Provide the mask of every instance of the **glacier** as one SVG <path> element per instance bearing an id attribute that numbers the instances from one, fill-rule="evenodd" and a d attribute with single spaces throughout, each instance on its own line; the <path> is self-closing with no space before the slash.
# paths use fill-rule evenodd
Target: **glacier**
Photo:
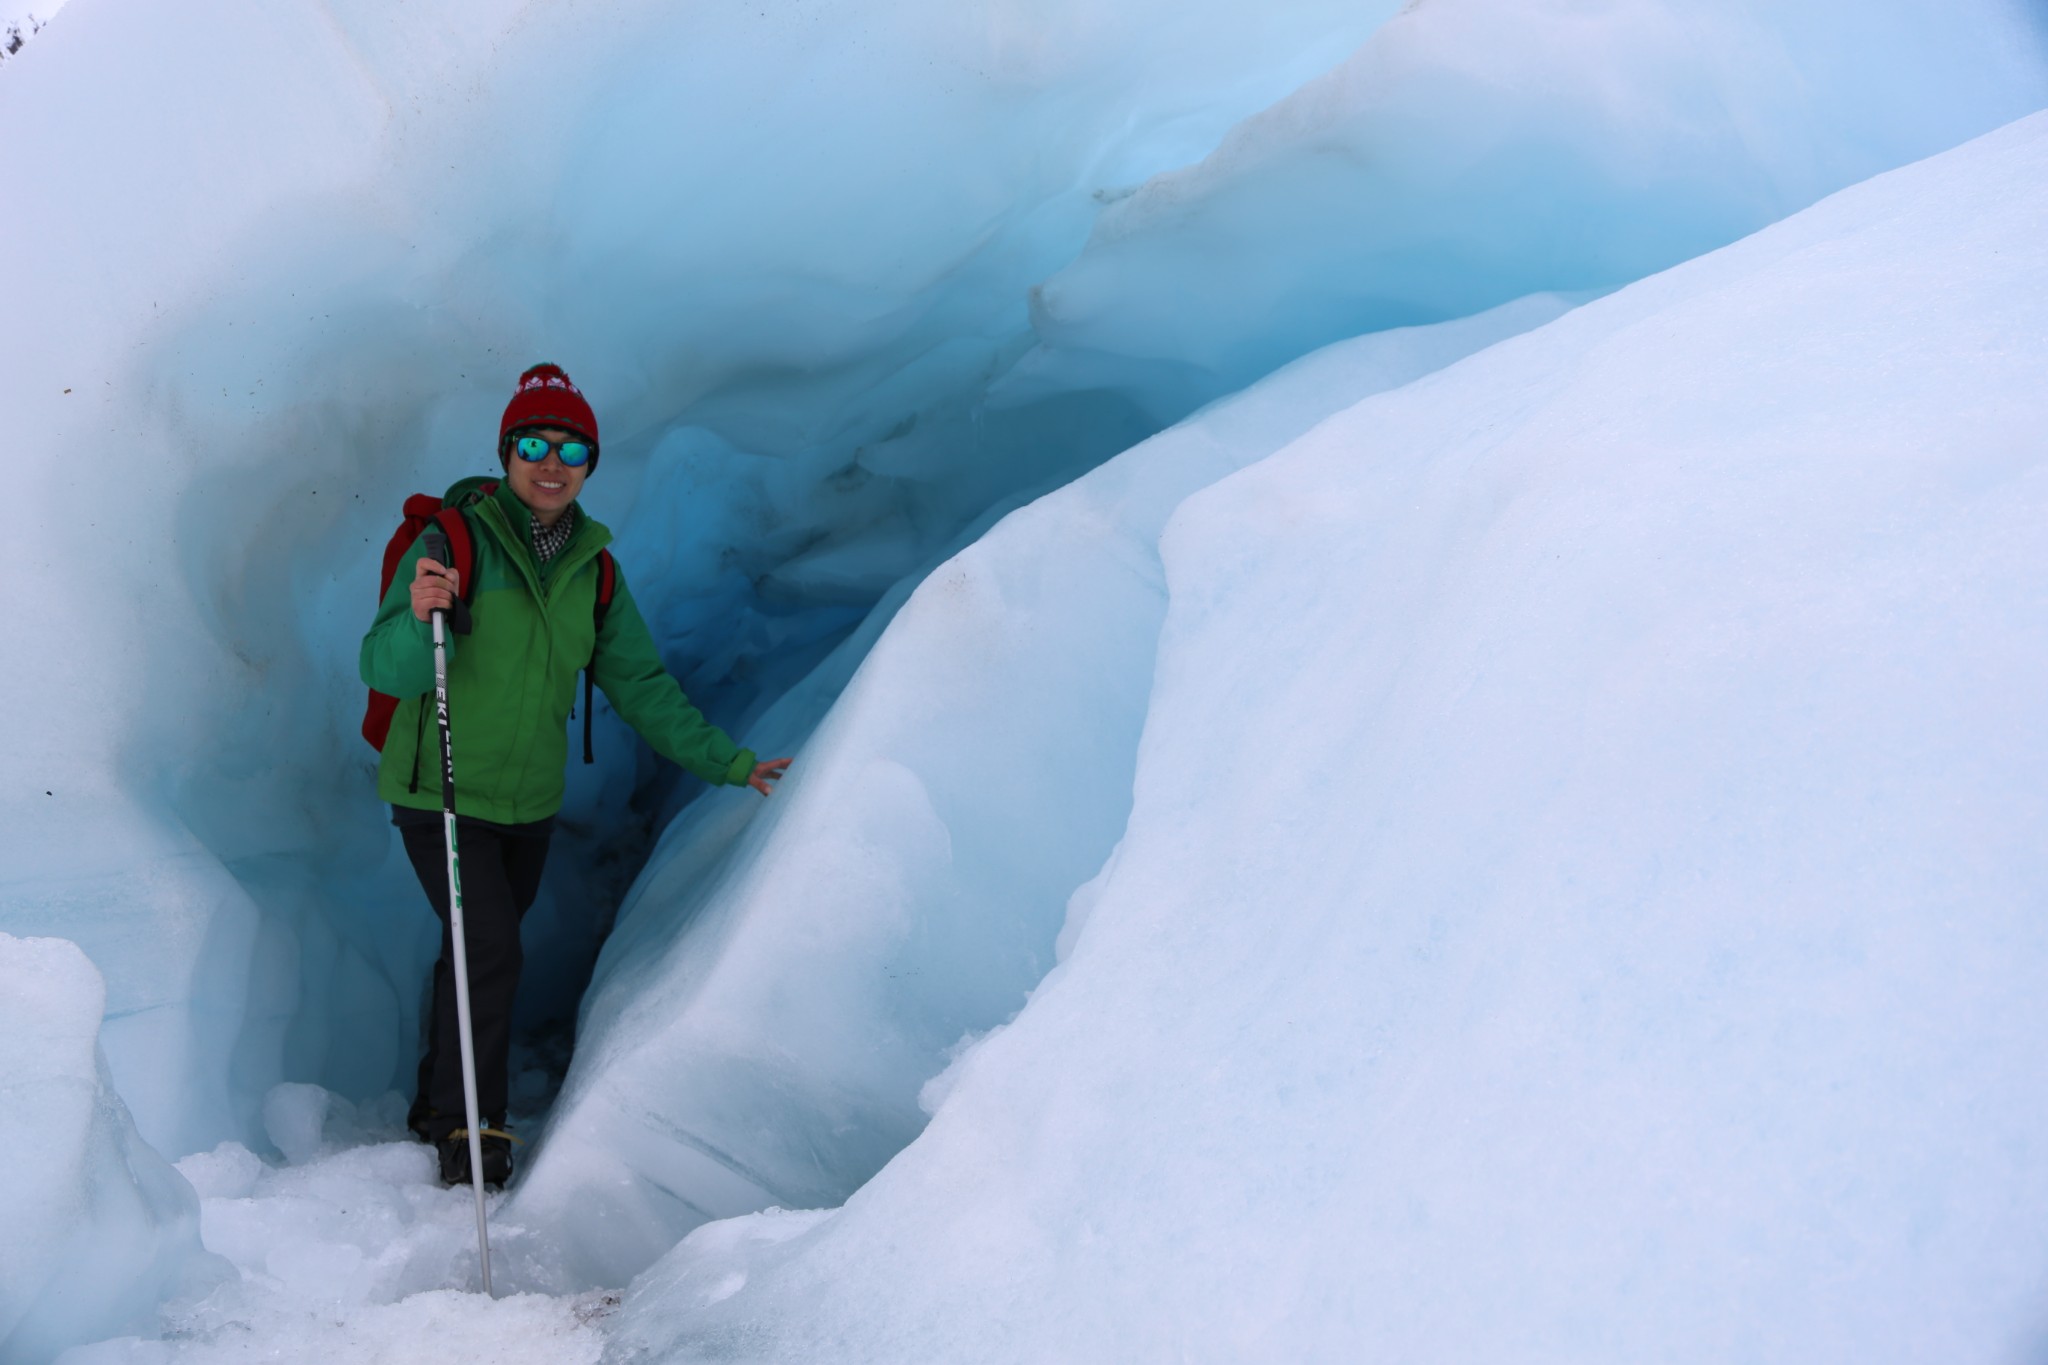
<path id="1" fill-rule="evenodd" d="M 840 1203 L 923 1127 L 922 1092 L 953 1048 L 1011 1016 L 1052 964 L 1069 896 L 1099 870 L 1124 831 L 1165 594 L 1156 548 L 1160 524 L 1183 498 L 1346 405 L 1563 313 L 1571 300 L 1544 295 L 1454 323 L 1374 334 L 1326 350 L 1012 514 L 917 585 L 821 719 L 819 689 L 794 692 L 757 729 L 772 745 L 804 739 L 803 765 L 751 822 L 748 793 L 720 791 L 691 804 L 668 828 L 622 910 L 578 1025 L 578 1063 L 508 1217 L 547 1230 L 561 1276 L 578 1287 L 622 1283 L 699 1222 L 768 1207 Z"/>
<path id="2" fill-rule="evenodd" d="M 1063 959 L 1011 1022 L 965 1049 L 942 1079 L 930 1128 L 835 1212 L 769 1212 L 705 1226 L 635 1282 L 609 1360 L 2011 1360 L 2038 1349 L 2048 1179 L 2039 1086 L 2043 758 L 2044 346 L 2048 331 L 2048 114 L 1944 156 L 1856 187 L 1795 218 L 1270 444 L 1248 430 L 1238 471 L 1189 496 L 1157 540 L 1166 596 L 1127 825 L 1112 857 L 1066 910 Z M 1143 447 L 1032 509 L 1079 504 Z M 1034 535 L 1022 512 L 983 542 Z"/>
<path id="3" fill-rule="evenodd" d="M 0 244 L 15 263 L 0 358 L 15 421 L 49 442 L 20 472 L 35 516 L 3 551 L 17 594 L 0 932 L 81 946 L 28 1000 L 59 1024 L 93 1123 L 10 1128 L 13 1166 L 72 1174 L 0 1186 L 11 1210 L 77 1187 L 114 1209 L 82 1239 L 23 1213 L 9 1264 L 73 1266 L 101 1287 L 88 1303 L 8 1275 L 6 1365 L 126 1332 L 73 1363 L 229 1358 L 237 1342 L 385 1351 L 436 1325 L 587 1359 L 599 1322 L 614 1358 L 1078 1359 L 1514 1355 L 1725 1357 L 1997 1358 L 2030 1349 L 2038 1201 L 2027 1072 L 2039 804 L 2018 774 L 2038 758 L 2038 624 L 2025 610 L 2041 326 L 2039 120 L 1825 200 L 2048 104 L 2048 17 L 2030 3 L 1499 3 L 1199 5 L 836 0 L 795 10 L 454 0 L 418 5 L 80 0 L 0 74 Z M 578 1032 L 575 1060 L 501 1220 L 514 1298 L 500 1319 L 433 1286 L 466 1279 L 459 1228 L 393 1129 L 435 935 L 371 794 L 352 662 L 380 543 L 403 493 L 475 471 L 507 374 L 558 358 L 599 398 L 611 457 L 592 489 L 675 672 L 737 734 L 803 755 L 778 798 L 693 793 L 604 712 L 529 933 L 528 1027 Z"/>
<path id="4" fill-rule="evenodd" d="M 491 452 L 462 436 L 501 407 L 507 357 L 548 350 L 604 396 L 609 459 L 591 506 L 614 525 L 662 640 L 696 696 L 733 724 L 810 671 L 888 587 L 1006 497 L 1055 485 L 1147 433 L 1117 399 L 1084 392 L 985 414 L 975 389 L 1027 343 L 1026 290 L 1080 244 L 1099 177 L 1140 178 L 1180 162 L 1332 60 L 1393 9 L 1316 0 L 1206 15 L 1158 0 L 1092 18 L 1093 6 L 816 5 L 800 21 L 730 5 L 681 14 L 648 0 L 585 24 L 574 7 L 467 0 L 417 7 L 217 0 L 172 11 L 140 0 L 99 0 L 65 12 L 0 86 L 0 181 L 21 187 L 0 223 L 5 258 L 35 264 L 13 285 L 0 358 L 20 420 L 65 451 L 27 474 L 33 506 L 89 512 L 8 546 L 10 572 L 47 585 L 19 605 L 38 668 L 9 678 L 9 706 L 39 720 L 10 757 L 7 928 L 78 939 L 100 964 L 109 988 L 108 1061 L 145 1137 L 171 1154 L 262 1137 L 257 1108 L 272 1082 L 305 1079 L 363 1098 L 397 1079 L 416 1034 L 419 969 L 433 945 L 365 782 L 352 642 L 398 500 L 476 471 Z M 569 1015 L 608 913 L 665 797 L 628 734 L 607 716 L 597 771 L 580 772 L 534 930 L 550 937 L 529 996 L 539 1014 Z M 538 119 L 533 93 L 581 86 L 578 116 Z M 149 94 L 169 53 L 192 99 Z M 848 145 L 894 148 L 893 170 L 847 157 Z"/>
<path id="5" fill-rule="evenodd" d="M 2039 10 L 2013 4 L 1960 11 L 1887 1 L 1843 11 L 1828 5 L 1597 2 L 1578 4 L 1424 4 L 1407 6 L 1342 63 L 1237 127 L 1204 161 L 1151 179 L 1107 207 L 1083 252 L 1033 292 L 1036 369 L 1073 378 L 1070 354 L 1111 370 L 1154 410 L 1173 417 L 1325 342 L 1367 331 L 1467 315 L 1531 292 L 1607 288 L 1647 275 L 1758 229 L 1850 183 L 1944 148 L 2038 108 Z"/>

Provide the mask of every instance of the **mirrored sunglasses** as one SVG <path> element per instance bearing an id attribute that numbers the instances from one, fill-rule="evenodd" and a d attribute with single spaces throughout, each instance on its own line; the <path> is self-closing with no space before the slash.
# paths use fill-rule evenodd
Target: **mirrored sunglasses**
<path id="1" fill-rule="evenodd" d="M 593 452 L 593 447 L 585 441 L 570 439 L 555 443 L 534 434 L 517 438 L 513 448 L 522 460 L 535 463 L 545 460 L 551 450 L 556 452 L 562 464 L 571 468 L 586 465 Z"/>

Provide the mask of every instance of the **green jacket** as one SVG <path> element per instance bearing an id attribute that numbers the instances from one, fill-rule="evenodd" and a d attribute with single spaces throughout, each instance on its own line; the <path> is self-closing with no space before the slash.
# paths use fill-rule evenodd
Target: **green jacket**
<path id="1" fill-rule="evenodd" d="M 570 540 L 545 567 L 531 550 L 530 513 L 505 484 L 487 496 L 474 478 L 449 489 L 448 501 L 461 507 L 475 545 L 472 634 L 449 637 L 449 701 L 457 813 L 502 823 L 524 823 L 554 815 L 562 803 L 568 747 L 567 728 L 579 670 L 592 661 L 593 678 L 616 710 L 657 752 L 712 784 L 742 785 L 751 775 L 757 757 L 706 720 L 667 673 L 620 571 L 600 636 L 594 618 L 598 551 L 610 543 L 610 531 L 578 509 Z M 369 687 L 400 698 L 379 765 L 378 795 L 397 806 L 441 809 L 439 742 L 433 711 L 434 668 L 431 626 L 413 615 L 409 593 L 421 547 L 416 543 L 402 559 L 360 651 L 360 676 Z"/>

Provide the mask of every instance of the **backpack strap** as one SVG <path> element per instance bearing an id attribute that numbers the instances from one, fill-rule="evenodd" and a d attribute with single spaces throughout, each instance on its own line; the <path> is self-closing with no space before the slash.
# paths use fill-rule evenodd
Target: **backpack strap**
<path id="1" fill-rule="evenodd" d="M 453 568 L 458 572 L 460 583 L 460 594 L 464 600 L 472 600 L 474 593 L 473 571 L 475 562 L 474 541 L 466 519 L 458 507 L 443 507 L 436 512 L 435 519 L 441 526 L 449 541 Z"/>
<path id="2" fill-rule="evenodd" d="M 600 549 L 597 557 L 598 581 L 593 614 L 597 634 L 601 635 L 609 608 L 616 591 L 617 569 L 615 560 L 608 549 Z M 594 635 L 592 660 L 585 665 L 584 708 L 584 751 L 583 760 L 586 765 L 594 763 L 592 738 L 593 692 L 593 672 L 596 646 Z"/>
<path id="3" fill-rule="evenodd" d="M 461 591 L 449 624 L 457 634 L 467 634 L 471 628 L 469 604 L 474 594 L 475 545 L 468 525 L 458 508 L 445 506 L 439 496 L 422 493 L 409 496 L 403 505 L 403 520 L 390 538 L 383 552 L 378 594 L 380 604 L 389 590 L 401 561 L 428 528 L 437 526 L 448 539 L 452 567 L 457 572 Z M 360 733 L 373 748 L 382 751 L 399 699 L 371 689 Z"/>
<path id="4" fill-rule="evenodd" d="M 594 606 L 594 618 L 600 632 L 616 591 L 617 569 L 615 558 L 608 549 L 601 549 L 596 557 L 599 575 L 597 593 Z"/>
<path id="5" fill-rule="evenodd" d="M 398 564 L 419 535 L 441 510 L 441 499 L 430 494 L 412 494 L 404 502 L 402 523 L 387 544 L 383 558 L 379 587 L 379 602 L 395 577 Z"/>

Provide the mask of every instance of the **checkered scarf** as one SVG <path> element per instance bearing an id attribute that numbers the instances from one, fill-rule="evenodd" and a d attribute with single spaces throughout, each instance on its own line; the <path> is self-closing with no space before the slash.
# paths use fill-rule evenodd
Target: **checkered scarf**
<path id="1" fill-rule="evenodd" d="M 563 549 L 571 535 L 576 522 L 576 509 L 572 504 L 551 527 L 543 527 L 537 518 L 532 521 L 531 528 L 533 547 L 539 564 L 545 565 Z"/>

